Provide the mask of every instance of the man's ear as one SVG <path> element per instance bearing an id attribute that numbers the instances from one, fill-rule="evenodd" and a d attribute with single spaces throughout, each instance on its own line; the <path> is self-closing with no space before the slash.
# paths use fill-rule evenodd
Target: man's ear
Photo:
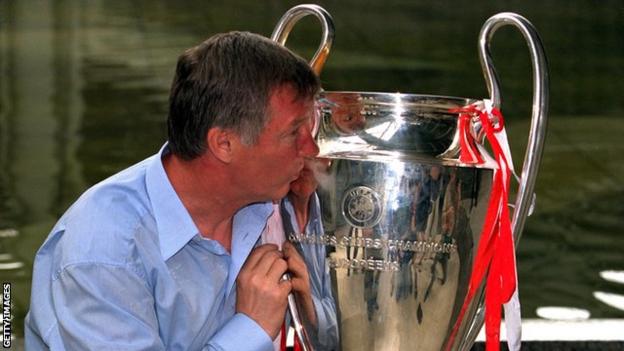
<path id="1" fill-rule="evenodd" d="M 237 145 L 240 143 L 240 139 L 236 133 L 230 130 L 214 127 L 209 129 L 206 138 L 206 143 L 208 148 L 215 157 L 225 163 L 230 163 Z"/>

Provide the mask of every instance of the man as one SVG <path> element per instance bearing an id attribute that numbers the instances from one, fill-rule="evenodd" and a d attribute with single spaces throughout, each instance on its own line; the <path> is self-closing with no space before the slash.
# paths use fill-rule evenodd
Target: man
<path id="1" fill-rule="evenodd" d="M 318 149 L 312 137 L 313 99 L 319 88 L 318 79 L 303 60 L 270 40 L 251 33 L 232 32 L 215 36 L 184 53 L 179 59 L 171 92 L 168 122 L 169 140 L 157 154 L 92 187 L 63 215 L 38 253 L 35 262 L 30 312 L 26 320 L 26 346 L 28 350 L 50 349 L 55 350 L 271 350 L 284 320 L 288 294 L 294 289 L 297 294 L 309 294 L 309 285 L 299 281 L 307 276 L 299 258 L 281 252 L 273 245 L 256 245 L 272 210 L 272 204 L 287 195 L 292 181 L 298 178 L 306 159 L 316 156 Z M 287 270 L 293 275 L 291 282 L 280 279 Z"/>

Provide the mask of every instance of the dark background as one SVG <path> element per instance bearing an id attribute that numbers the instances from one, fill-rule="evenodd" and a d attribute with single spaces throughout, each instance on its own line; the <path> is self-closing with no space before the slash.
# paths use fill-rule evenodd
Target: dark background
<path id="1" fill-rule="evenodd" d="M 596 298 L 596 293 L 624 299 L 624 285 L 601 278 L 601 271 L 624 271 L 624 160 L 621 136 L 624 131 L 624 3 L 620 1 L 555 0 L 547 1 L 365 1 L 319 1 L 332 15 L 336 25 L 336 41 L 321 77 L 325 89 L 413 93 L 483 98 L 488 97 L 477 55 L 477 38 L 481 26 L 489 16 L 502 11 L 516 11 L 530 20 L 540 32 L 549 61 L 551 82 L 548 138 L 537 188 L 537 209 L 527 223 L 518 251 L 520 291 L 524 317 L 535 317 L 538 306 L 578 307 L 589 311 L 592 318 L 624 318 L 624 306 L 605 303 Z M 33 256 L 58 217 L 90 185 L 156 152 L 165 140 L 167 94 L 177 55 L 215 33 L 232 30 L 247 30 L 269 36 L 282 14 L 297 2 L 289 1 L 12 1 L 0 0 L 0 280 L 13 283 L 14 331 L 22 335 L 22 320 L 28 309 Z M 518 169 L 527 139 L 531 98 L 531 72 L 528 51 L 521 35 L 509 26 L 498 31 L 492 42 L 493 56 L 502 81 L 503 109 Z M 286 45 L 306 57 L 312 57 L 321 33 L 315 18 L 305 18 L 296 26 Z"/>

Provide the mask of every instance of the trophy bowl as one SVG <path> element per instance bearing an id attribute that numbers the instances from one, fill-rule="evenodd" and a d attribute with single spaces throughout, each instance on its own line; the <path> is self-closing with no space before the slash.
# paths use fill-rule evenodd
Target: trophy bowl
<path id="1" fill-rule="evenodd" d="M 463 305 L 471 275 L 471 269 L 491 192 L 493 164 L 467 165 L 452 157 L 457 151 L 457 114 L 450 111 L 475 102 L 471 99 L 425 95 L 349 92 L 322 92 L 319 97 L 320 124 L 317 136 L 321 157 L 330 160 L 328 168 L 316 169 L 323 233 L 305 233 L 289 235 L 289 239 L 300 247 L 307 262 L 306 253 L 314 251 L 311 246 L 323 245 L 335 306 L 336 340 L 317 340 L 316 349 L 365 350 L 444 350 Z M 466 318 L 460 326 L 459 334 L 464 335 L 472 326 L 473 318 Z M 470 303 L 467 314 L 473 317 L 479 305 L 479 298 Z M 315 269 L 310 262 L 308 269 Z"/>
<path id="2" fill-rule="evenodd" d="M 316 139 L 321 149 L 320 154 L 335 157 L 343 153 L 348 154 L 351 159 L 359 154 L 365 157 L 376 156 L 380 157 L 387 156 L 391 158 L 451 156 L 458 152 L 458 131 L 457 114 L 452 111 L 475 102 L 477 100 L 462 98 L 393 93 L 353 92 L 335 92 L 325 91 L 320 93 L 317 101 L 320 114 L 320 128 Z"/>

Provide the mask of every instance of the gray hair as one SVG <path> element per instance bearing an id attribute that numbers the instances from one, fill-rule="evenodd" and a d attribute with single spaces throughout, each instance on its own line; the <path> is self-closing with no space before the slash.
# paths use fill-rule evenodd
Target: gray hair
<path id="1" fill-rule="evenodd" d="M 275 89 L 288 84 L 296 91 L 296 99 L 306 99 L 313 98 L 320 88 L 319 80 L 305 60 L 273 41 L 259 35 L 247 32 L 230 32 L 213 36 L 197 46 L 187 50 L 179 57 L 170 94 L 168 119 L 167 121 L 170 151 L 183 159 L 189 160 L 204 154 L 206 147 L 206 135 L 209 129 L 215 127 L 232 130 L 239 134 L 246 145 L 255 143 L 268 119 L 267 111 L 270 95 Z"/>

